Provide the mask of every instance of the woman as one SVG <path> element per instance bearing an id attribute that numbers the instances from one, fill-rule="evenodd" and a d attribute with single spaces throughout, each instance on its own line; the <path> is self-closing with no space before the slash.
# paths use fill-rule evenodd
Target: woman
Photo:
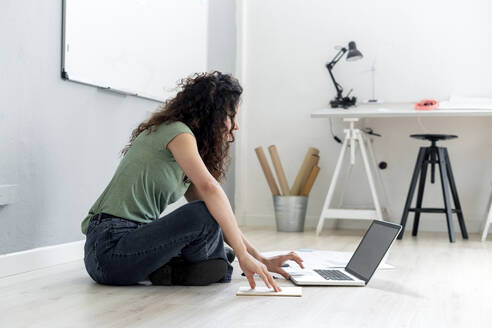
<path id="1" fill-rule="evenodd" d="M 289 276 L 280 266 L 287 260 L 295 260 L 302 268 L 302 260 L 294 253 L 265 259 L 247 240 L 239 229 L 229 202 L 218 181 L 223 179 L 229 160 L 229 144 L 234 142 L 234 131 L 239 129 L 236 118 L 242 89 L 237 80 L 229 75 L 218 72 L 197 74 L 182 81 L 180 85 L 181 89 L 174 98 L 167 100 L 162 107 L 133 131 L 129 143 L 122 151 L 123 157 L 111 181 L 92 207 L 82 223 L 82 232 L 87 235 L 85 247 L 85 266 L 92 279 L 101 284 L 122 285 L 134 284 L 148 279 L 155 285 L 205 285 L 216 282 L 230 282 L 234 253 L 252 288 L 256 287 L 253 275 L 258 274 L 268 287 L 281 291 L 268 271 L 280 273 L 288 280 Z M 189 202 L 166 216 L 158 218 L 167 206 L 184 195 Z M 225 254 L 224 241 L 234 249 L 233 254 Z"/>

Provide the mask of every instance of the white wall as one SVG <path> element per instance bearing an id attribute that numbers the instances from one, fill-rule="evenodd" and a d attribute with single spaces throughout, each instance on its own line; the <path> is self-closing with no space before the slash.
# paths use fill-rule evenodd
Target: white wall
<path id="1" fill-rule="evenodd" d="M 99 91 L 95 88 L 64 81 L 60 78 L 61 14 L 61 0 L 2 0 L 0 4 L 0 139 L 0 184 L 18 184 L 18 199 L 16 203 L 6 206 L 0 206 L 0 254 L 74 241 L 82 239 L 80 223 L 93 203 L 108 183 L 120 159 L 119 152 L 126 143 L 133 128 L 157 107 L 157 103 L 133 97 L 127 97 Z M 232 72 L 234 68 L 231 64 L 235 55 L 235 20 L 233 3 L 219 7 L 224 0 L 211 1 L 210 12 L 211 19 L 210 30 L 209 69 L 218 69 Z M 231 186 L 229 182 L 223 187 L 231 198 Z"/>
<path id="2" fill-rule="evenodd" d="M 243 182 L 236 185 L 236 206 L 240 212 L 243 224 L 258 225 L 274 225 L 272 199 L 254 152 L 255 146 L 277 145 L 290 185 L 292 183 L 308 147 L 313 145 L 321 150 L 320 173 L 309 200 L 307 224 L 312 227 L 316 223 L 326 194 L 340 146 L 331 139 L 327 119 L 312 119 L 308 116 L 313 111 L 327 106 L 335 91 L 324 65 L 337 53 L 333 46 L 355 40 L 365 57 L 362 61 L 349 63 L 342 59 L 334 69 L 335 76 L 346 89 L 354 88 L 353 95 L 366 100 L 371 96 L 371 75 L 368 71 L 375 60 L 377 71 L 377 97 L 389 101 L 414 101 L 429 97 L 442 99 L 454 94 L 492 97 L 492 44 L 489 40 L 492 26 L 489 16 L 492 11 L 492 5 L 486 0 L 456 1 L 402 1 L 382 0 L 369 2 L 361 0 L 340 2 L 316 0 L 273 0 L 267 1 L 251 0 L 242 2 L 244 18 L 241 36 L 241 74 L 246 91 L 242 115 L 244 133 L 238 154 L 244 154 L 235 177 Z M 390 194 L 390 208 L 393 214 L 393 221 L 399 222 L 418 148 L 423 143 L 408 137 L 410 133 L 429 132 L 455 133 L 460 139 L 443 143 L 449 150 L 469 231 L 477 231 L 484 217 L 486 204 L 492 189 L 492 150 L 491 118 L 423 118 L 420 125 L 416 118 L 383 119 L 366 120 L 365 125 L 372 127 L 384 136 L 373 141 L 377 158 L 388 162 L 389 166 L 382 174 Z M 353 179 L 355 183 L 346 194 L 347 204 L 364 207 L 371 204 L 367 184 L 361 170 L 357 168 Z M 444 216 L 435 214 L 422 216 L 421 230 L 446 230 Z M 426 189 L 424 205 L 440 206 L 442 202 L 440 186 L 436 185 Z M 341 121 L 337 121 L 335 128 L 340 134 L 342 127 Z"/>

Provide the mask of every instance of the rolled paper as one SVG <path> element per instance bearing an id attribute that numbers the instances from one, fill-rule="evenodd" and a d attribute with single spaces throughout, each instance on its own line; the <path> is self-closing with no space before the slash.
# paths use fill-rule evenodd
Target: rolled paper
<path id="1" fill-rule="evenodd" d="M 289 189 L 287 180 L 282 166 L 278 152 L 275 145 L 272 145 L 268 147 L 272 161 L 282 192 L 284 196 L 286 196 L 290 195 L 290 189 Z"/>
<path id="2" fill-rule="evenodd" d="M 321 169 L 317 166 L 314 166 L 312 170 L 305 185 L 301 194 L 303 196 L 308 196 L 313 186 L 318 174 L 320 170 Z"/>
<path id="3" fill-rule="evenodd" d="M 310 147 L 307 152 L 303 162 L 299 170 L 293 185 L 290 190 L 290 195 L 300 195 L 303 185 L 310 173 L 313 167 L 312 163 L 312 155 L 319 155 L 319 150 L 313 147 Z"/>
<path id="4" fill-rule="evenodd" d="M 263 150 L 262 147 L 257 147 L 255 149 L 259 162 L 268 184 L 272 194 L 275 195 L 280 195 L 280 192 L 278 188 L 271 170 Z"/>

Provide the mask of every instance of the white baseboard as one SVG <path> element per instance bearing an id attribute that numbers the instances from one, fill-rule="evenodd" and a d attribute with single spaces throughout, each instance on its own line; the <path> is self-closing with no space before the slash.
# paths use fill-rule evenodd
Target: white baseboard
<path id="1" fill-rule="evenodd" d="M 84 249 L 85 239 L 79 241 L 56 245 L 37 248 L 8 254 L 0 255 L 0 278 L 12 275 L 35 270 L 82 259 L 84 255 Z"/>

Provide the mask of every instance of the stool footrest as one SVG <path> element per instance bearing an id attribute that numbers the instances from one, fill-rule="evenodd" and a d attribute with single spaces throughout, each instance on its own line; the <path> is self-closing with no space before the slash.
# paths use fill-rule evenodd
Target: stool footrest
<path id="1" fill-rule="evenodd" d="M 446 210 L 443 208 L 410 208 L 409 211 L 411 212 L 430 213 L 446 213 Z M 452 208 L 452 213 L 461 213 L 461 210 L 453 209 Z"/>

